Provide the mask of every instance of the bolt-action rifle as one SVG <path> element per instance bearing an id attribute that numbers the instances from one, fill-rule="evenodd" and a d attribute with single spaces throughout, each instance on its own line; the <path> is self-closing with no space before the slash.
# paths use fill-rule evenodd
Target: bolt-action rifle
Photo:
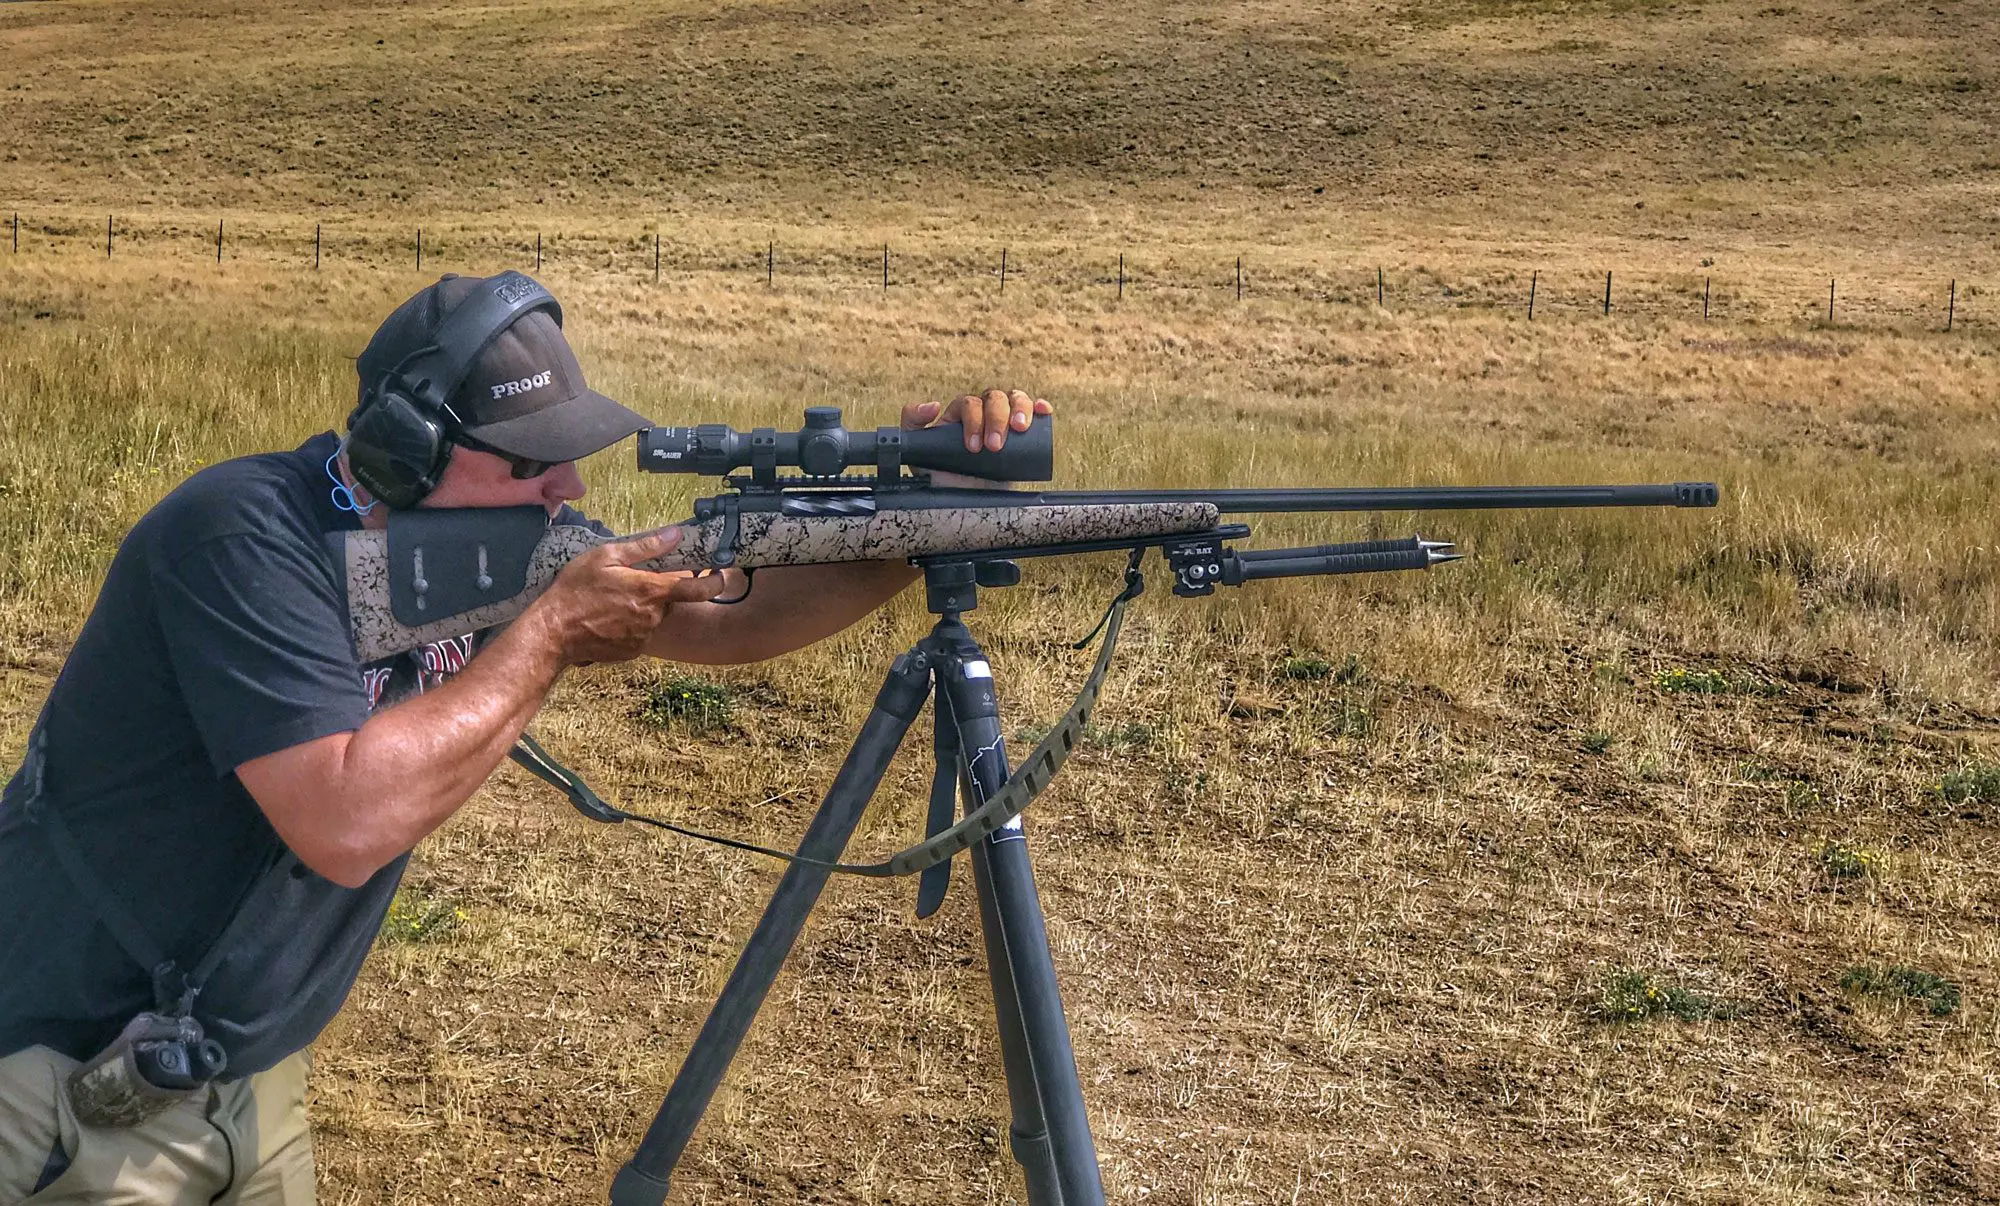
<path id="1" fill-rule="evenodd" d="M 697 570 L 891 560 L 920 564 L 951 558 L 986 567 L 986 579 L 1002 573 L 997 565 L 1022 558 L 1108 550 L 1161 548 L 1180 596 L 1267 578 L 1423 569 L 1457 557 L 1448 543 L 1408 539 L 1269 550 L 1235 550 L 1250 529 L 1220 517 L 1246 513 L 1716 505 L 1717 487 L 1708 483 L 1551 487 L 1188 489 L 1036 492 L 932 485 L 931 472 L 954 473 L 1001 482 L 1040 482 L 1053 476 L 1052 418 L 1042 415 L 998 452 L 967 452 L 956 424 L 916 431 L 849 432 L 835 407 L 812 407 L 801 432 L 737 432 L 721 425 L 646 429 L 638 437 L 638 465 L 643 472 L 724 475 L 728 493 L 696 500 L 678 548 L 642 567 L 656 570 Z M 609 539 L 579 526 L 550 527 L 540 506 L 420 510 L 391 513 L 388 530 L 343 533 L 339 552 L 358 654 L 365 662 L 512 620 L 543 592 L 568 560 Z"/>
<path id="2" fill-rule="evenodd" d="M 1129 602 L 1143 590 L 1142 558 L 1159 549 L 1177 596 L 1201 596 L 1261 579 L 1414 570 L 1458 559 L 1451 544 L 1412 537 L 1277 549 L 1237 548 L 1251 529 L 1222 517 L 1254 513 L 1634 506 L 1713 507 L 1719 494 L 1712 483 L 1554 487 L 1354 488 L 1033 491 L 934 484 L 934 472 L 1016 483 L 1049 481 L 1053 466 L 1052 419 L 1040 416 L 997 452 L 966 452 L 959 426 L 848 432 L 835 407 L 810 407 L 803 430 L 737 432 L 720 425 L 646 429 L 637 440 L 642 471 L 723 476 L 726 492 L 696 501 L 677 549 L 643 566 L 658 571 L 741 569 L 748 594 L 760 567 L 903 559 L 923 569 L 934 630 L 895 660 L 853 746 L 794 854 L 698 833 L 613 807 L 524 736 L 515 760 L 564 791 L 583 815 L 604 822 L 636 821 L 788 860 L 787 869 L 640 1146 L 610 1187 L 613 1206 L 658 1206 L 668 1194 L 669 1176 L 831 873 L 920 877 L 916 912 L 925 918 L 942 904 L 954 855 L 970 850 L 1012 1112 L 1011 1139 L 1032 1206 L 1103 1206 L 1103 1190 L 1019 816 L 1077 746 L 1092 714 Z M 367 661 L 518 617 L 570 559 L 609 539 L 577 526 L 550 526 L 541 507 L 392 512 L 386 532 L 346 532 L 337 538 L 358 654 Z M 977 590 L 1018 584 L 1021 558 L 1126 550 L 1125 583 L 1098 626 L 1105 636 L 1084 687 L 1050 734 L 1010 771 L 990 665 L 960 618 L 977 606 Z M 927 699 L 933 704 L 935 764 L 925 840 L 877 863 L 839 862 L 887 765 Z"/>

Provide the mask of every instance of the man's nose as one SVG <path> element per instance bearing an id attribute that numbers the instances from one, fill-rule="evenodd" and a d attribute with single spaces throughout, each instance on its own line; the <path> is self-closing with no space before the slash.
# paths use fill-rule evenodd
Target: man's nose
<path id="1" fill-rule="evenodd" d="M 587 491 L 575 462 L 565 462 L 550 469 L 544 478 L 543 494 L 547 502 L 557 505 L 582 498 Z"/>

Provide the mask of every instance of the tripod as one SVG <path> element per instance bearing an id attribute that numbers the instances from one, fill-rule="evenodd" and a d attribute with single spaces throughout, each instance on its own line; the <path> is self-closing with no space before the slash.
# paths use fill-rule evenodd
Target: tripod
<path id="1" fill-rule="evenodd" d="M 1020 576 L 1013 562 L 945 557 L 924 562 L 928 609 L 939 617 L 931 632 L 895 660 L 854 743 L 635 1154 L 613 1179 L 612 1206 L 660 1206 L 670 1189 L 669 1177 L 902 740 L 929 697 L 934 713 L 934 768 L 928 826 L 933 835 L 950 825 L 956 796 L 963 794 L 968 813 L 1003 789 L 1009 774 L 990 664 L 959 615 L 976 607 L 978 588 L 1015 585 Z M 970 853 L 1012 1115 L 1010 1146 L 1024 1173 L 1030 1206 L 1103 1206 L 1104 1194 L 1023 831 L 1018 816 L 971 845 Z M 945 897 L 950 863 L 927 867 L 919 884 L 918 915 L 930 916 Z"/>

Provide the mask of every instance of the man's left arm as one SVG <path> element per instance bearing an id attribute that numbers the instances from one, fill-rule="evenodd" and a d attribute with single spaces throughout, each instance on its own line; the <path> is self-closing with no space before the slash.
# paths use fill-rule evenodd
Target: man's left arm
<path id="1" fill-rule="evenodd" d="M 646 644 L 646 653 L 656 657 L 689 664 L 732 665 L 766 660 L 830 637 L 877 609 L 918 578 L 920 572 L 902 561 L 762 568 L 756 571 L 751 596 L 736 605 L 702 602 L 677 604 Z M 742 590 L 742 576 L 730 573 L 732 593 Z"/>
<path id="2" fill-rule="evenodd" d="M 758 569 L 750 596 L 739 604 L 678 603 L 647 643 L 645 651 L 655 657 L 686 663 L 716 665 L 743 664 L 779 656 L 832 636 L 876 610 L 921 576 L 920 571 L 900 560 Z M 968 450 L 1000 450 L 1009 432 L 1025 430 L 1034 416 L 1053 413 L 1049 403 L 1022 392 L 993 389 L 982 395 L 964 395 L 947 405 L 934 402 L 915 404 L 903 410 L 901 426 L 907 431 L 954 421 L 964 425 Z M 731 572 L 731 595 L 743 588 L 740 573 Z"/>

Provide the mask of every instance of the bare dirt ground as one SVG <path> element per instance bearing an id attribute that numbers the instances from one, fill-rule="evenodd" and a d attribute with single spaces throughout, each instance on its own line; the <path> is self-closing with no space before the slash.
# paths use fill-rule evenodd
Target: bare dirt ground
<path id="1" fill-rule="evenodd" d="M 1009 380 L 1059 401 L 1063 486 L 1718 479 L 1717 512 L 1260 523 L 1259 544 L 1422 532 L 1462 540 L 1474 559 L 1412 580 L 1295 584 L 1193 606 L 1154 588 L 1137 605 L 1090 744 L 1027 818 L 1110 1199 L 1120 1202 L 1979 1202 L 1999 1199 L 2000 573 L 1994 558 L 1995 422 L 1995 9 L 1979 3 L 996 4 L 147 5 L 49 0 L 0 7 L 0 204 L 23 211 L 22 253 L 0 255 L 0 751 L 14 755 L 119 537 L 142 510 L 204 461 L 294 443 L 346 412 L 354 353 L 386 308 L 440 271 L 520 267 L 537 230 L 593 382 L 663 420 L 787 424 L 800 403 L 835 402 L 876 423 L 903 401 Z M 319 1043 L 312 1094 L 325 1202 L 595 1202 L 641 1132 L 777 875 L 759 859 L 582 821 L 510 767 L 418 852 L 403 898 L 348 1008 Z M 683 1163 L 675 1201 L 1018 1202 L 973 903 L 963 878 L 938 918 L 914 921 L 908 886 L 836 881 Z M 564 682 L 536 730 L 627 806 L 783 846 L 805 826 L 890 655 L 925 627 L 909 599 L 816 649 L 754 668 L 596 667 Z M 1065 645 L 1093 622 L 1117 576 L 1111 563 L 1041 568 L 977 612 L 1020 750 L 1060 710 L 1086 667 Z M 623 527 L 684 514 L 688 492 L 599 457 L 587 467 L 594 510 Z M 856 845 L 884 852 L 920 828 L 925 768 L 903 758 Z M 646 715 L 667 686 L 713 693 L 727 717 Z M 1830 274 L 1857 309 L 1817 321 Z M 315 221 L 332 236 L 324 272 L 304 268 Z M 1108 273 L 1125 247 L 1137 281 L 1121 301 Z M 1004 244 L 1019 276 L 998 296 L 990 262 Z M 1607 265 L 1622 282 L 1611 317 L 1594 304 Z M 1242 304 L 1225 287 L 1236 254 L 1253 265 Z M 415 225 L 430 239 L 421 276 L 405 259 Z M 1695 310 L 1706 277 L 1721 285 L 1714 322 Z M 896 287 L 870 280 L 894 240 Z M 1401 293 L 1374 307 L 1374 264 Z M 1953 278 L 1960 325 L 1937 331 Z M 1537 266 L 1542 311 L 1520 309 Z"/>

